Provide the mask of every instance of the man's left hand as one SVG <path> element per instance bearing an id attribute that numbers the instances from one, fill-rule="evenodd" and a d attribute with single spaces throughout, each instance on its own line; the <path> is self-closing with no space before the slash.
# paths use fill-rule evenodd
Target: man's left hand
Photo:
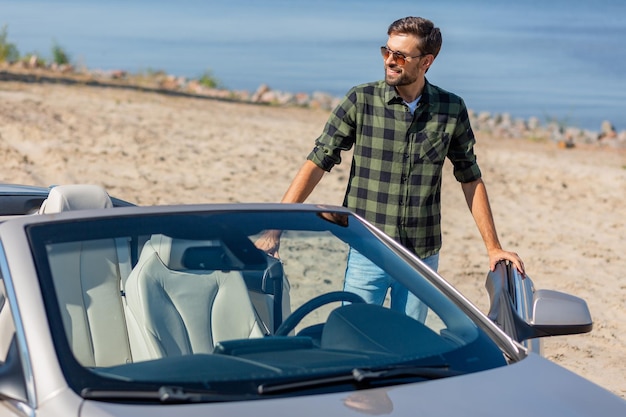
<path id="1" fill-rule="evenodd" d="M 498 249 L 490 252 L 489 251 L 490 270 L 494 271 L 497 263 L 503 260 L 507 260 L 511 262 L 521 274 L 525 277 L 525 271 L 524 264 L 522 260 L 517 253 L 506 251 L 502 249 Z"/>

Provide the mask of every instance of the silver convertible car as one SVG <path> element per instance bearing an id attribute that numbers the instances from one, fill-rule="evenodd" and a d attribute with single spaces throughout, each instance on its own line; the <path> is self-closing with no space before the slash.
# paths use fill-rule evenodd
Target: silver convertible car
<path id="1" fill-rule="evenodd" d="M 524 279 L 502 263 L 487 278 L 487 292 L 492 300 L 490 312 L 483 314 L 438 274 L 367 222 L 342 207 L 272 204 L 200 205 L 139 207 L 113 202 L 102 188 L 86 185 L 54 186 L 42 203 L 4 218 L 0 226 L 0 416 L 303 416 L 408 415 L 521 416 L 626 416 L 626 401 L 541 357 L 537 337 L 588 332 L 593 327 L 586 303 L 579 298 L 548 290 L 534 290 L 530 278 Z M 380 305 L 365 303 L 358 295 L 342 290 L 348 252 L 357 251 L 405 287 L 424 304 L 426 314 L 416 320 L 392 308 L 388 298 Z M 280 235 L 279 260 L 260 249 L 259 242 L 269 234 Z"/>

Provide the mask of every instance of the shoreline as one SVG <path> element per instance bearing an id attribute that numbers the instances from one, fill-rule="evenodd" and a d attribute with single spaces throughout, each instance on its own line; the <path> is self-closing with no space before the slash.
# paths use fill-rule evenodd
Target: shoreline
<path id="1" fill-rule="evenodd" d="M 163 73 L 133 75 L 123 70 L 110 71 L 90 70 L 76 70 L 70 65 L 41 67 L 21 61 L 13 64 L 0 63 L 0 81 L 32 82 L 70 85 L 75 84 L 88 86 L 127 89 L 184 97 L 212 99 L 233 102 L 285 107 L 298 107 L 331 110 L 338 104 L 341 98 L 323 92 L 305 93 L 296 93 L 273 90 L 266 84 L 260 85 L 255 92 L 207 87 L 196 80 Z M 579 128 L 555 121 L 542 123 L 537 116 L 526 119 L 514 118 L 508 113 L 475 112 L 468 108 L 471 126 L 475 131 L 510 139 L 524 139 L 537 142 L 554 142 L 561 148 L 567 149 L 582 145 L 591 145 L 616 149 L 626 149 L 626 130 L 618 132 L 609 120 L 603 121 L 598 131 Z"/>

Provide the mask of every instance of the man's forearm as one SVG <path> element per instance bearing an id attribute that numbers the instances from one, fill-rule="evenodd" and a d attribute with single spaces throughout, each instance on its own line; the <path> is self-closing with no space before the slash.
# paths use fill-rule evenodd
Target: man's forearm
<path id="1" fill-rule="evenodd" d="M 323 176 L 325 171 L 312 162 L 307 160 L 300 169 L 294 178 L 291 184 L 282 198 L 281 202 L 286 203 L 303 203 L 312 192 Z"/>
<path id="2" fill-rule="evenodd" d="M 462 188 L 470 211 L 474 219 L 488 252 L 502 248 L 498 238 L 492 213 L 485 185 L 483 181 L 480 179 L 469 183 L 463 183 Z"/>
<path id="3" fill-rule="evenodd" d="M 512 262 L 520 273 L 525 275 L 525 268 L 522 260 L 517 253 L 507 251 L 503 250 L 498 238 L 492 213 L 485 185 L 481 179 L 470 183 L 461 184 L 469 208 L 472 214 L 487 249 L 489 260 L 490 270 L 495 270 L 496 264 L 503 260 Z"/>

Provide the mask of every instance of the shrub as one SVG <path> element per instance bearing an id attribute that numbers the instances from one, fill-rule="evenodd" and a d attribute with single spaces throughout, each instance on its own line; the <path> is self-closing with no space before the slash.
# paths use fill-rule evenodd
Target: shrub
<path id="1" fill-rule="evenodd" d="M 52 48 L 53 62 L 57 64 L 58 65 L 62 65 L 69 64 L 70 62 L 70 58 L 66 51 L 59 44 L 55 42 Z"/>
<path id="2" fill-rule="evenodd" d="M 7 41 L 8 33 L 7 26 L 5 23 L 0 30 L 0 62 L 14 62 L 19 60 L 19 53 L 17 48 L 14 44 Z"/>
<path id="3" fill-rule="evenodd" d="M 210 88 L 217 88 L 221 87 L 221 85 L 220 81 L 216 78 L 214 76 L 211 71 L 212 70 L 207 70 L 199 77 L 198 82 L 203 86 Z"/>

